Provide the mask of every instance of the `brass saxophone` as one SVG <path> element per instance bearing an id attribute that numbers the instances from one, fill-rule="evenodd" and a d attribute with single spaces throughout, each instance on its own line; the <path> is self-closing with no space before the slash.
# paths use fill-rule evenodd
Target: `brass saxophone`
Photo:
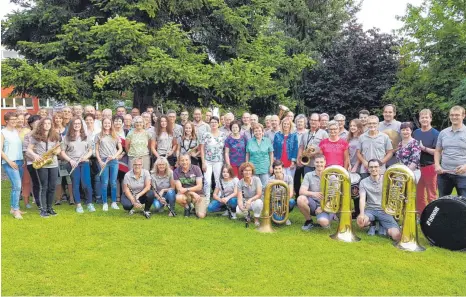
<path id="1" fill-rule="evenodd" d="M 330 236 L 333 239 L 348 242 L 356 242 L 360 240 L 355 234 L 352 229 L 351 194 L 351 183 L 350 176 L 347 170 L 340 166 L 336 165 L 328 166 L 322 173 L 321 180 L 321 190 L 324 196 L 321 202 L 321 207 L 323 211 L 330 213 L 340 213 L 339 225 L 336 233 Z"/>
<path id="2" fill-rule="evenodd" d="M 423 251 L 426 249 L 418 244 L 418 234 L 416 220 L 416 189 L 414 173 L 406 166 L 401 164 L 396 164 L 389 167 L 386 171 L 383 176 L 382 207 L 387 214 L 394 216 L 395 219 L 399 219 L 403 215 L 403 225 L 402 229 L 401 240 L 394 245 L 401 250 L 414 251 Z"/>
<path id="3" fill-rule="evenodd" d="M 310 163 L 311 159 L 311 157 L 315 154 L 316 150 L 315 146 L 311 145 L 309 146 L 303 150 L 300 160 L 302 165 L 305 166 L 306 166 Z"/>
<path id="4" fill-rule="evenodd" d="M 32 164 L 34 169 L 39 169 L 52 163 L 53 161 L 54 156 L 58 154 L 58 153 L 57 149 L 60 147 L 61 143 L 59 142 L 40 157 L 42 157 L 42 159 L 37 161 L 33 161 Z"/>

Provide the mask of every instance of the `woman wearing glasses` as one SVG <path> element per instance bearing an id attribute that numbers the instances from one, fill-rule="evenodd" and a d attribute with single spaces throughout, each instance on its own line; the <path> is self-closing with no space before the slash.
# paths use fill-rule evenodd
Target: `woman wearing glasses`
<path id="1" fill-rule="evenodd" d="M 143 169 L 150 171 L 150 158 L 148 145 L 151 145 L 152 139 L 151 135 L 144 127 L 144 119 L 140 116 L 136 116 L 133 121 L 134 125 L 134 129 L 130 131 L 126 137 L 125 148 L 128 153 L 129 159 L 129 167 L 132 168 L 133 161 L 137 158 L 142 159 Z"/>

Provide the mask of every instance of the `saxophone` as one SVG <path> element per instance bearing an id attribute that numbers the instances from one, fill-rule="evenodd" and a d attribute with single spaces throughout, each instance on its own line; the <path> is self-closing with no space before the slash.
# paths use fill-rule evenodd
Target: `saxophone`
<path id="1" fill-rule="evenodd" d="M 35 161 L 34 160 L 32 164 L 34 169 L 39 169 L 52 163 L 53 161 L 54 156 L 58 154 L 58 148 L 60 147 L 61 143 L 59 142 L 40 157 L 42 157 L 42 159 L 41 160 Z"/>

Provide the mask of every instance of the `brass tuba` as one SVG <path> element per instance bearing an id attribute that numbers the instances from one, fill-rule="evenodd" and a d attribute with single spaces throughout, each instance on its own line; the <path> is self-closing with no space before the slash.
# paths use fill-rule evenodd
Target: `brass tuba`
<path id="1" fill-rule="evenodd" d="M 321 207 L 323 211 L 330 213 L 340 213 L 339 225 L 336 233 L 330 236 L 333 239 L 348 242 L 356 242 L 360 240 L 354 233 L 352 229 L 351 195 L 351 183 L 350 176 L 347 170 L 340 166 L 336 165 L 328 166 L 322 173 L 321 180 L 321 190 L 323 194 L 323 198 L 321 201 Z"/>
<path id="2" fill-rule="evenodd" d="M 33 161 L 32 164 L 34 169 L 39 169 L 52 163 L 53 161 L 54 156 L 58 154 L 57 149 L 60 147 L 61 143 L 59 141 L 58 143 L 46 152 L 41 156 L 43 158 L 39 161 Z"/>
<path id="3" fill-rule="evenodd" d="M 280 122 L 286 114 L 286 113 L 290 111 L 290 109 L 284 105 L 279 105 L 279 113 L 278 115 Z"/>
<path id="4" fill-rule="evenodd" d="M 281 224 L 287 221 L 289 213 L 289 196 L 290 189 L 286 182 L 279 180 L 273 180 L 266 185 L 264 196 L 264 205 L 261 216 L 260 226 L 258 229 L 259 232 L 268 233 L 274 232 L 271 221 L 273 220 L 276 224 Z M 274 218 L 274 213 L 276 217 L 281 219 Z"/>
<path id="5" fill-rule="evenodd" d="M 382 207 L 385 212 L 398 220 L 403 215 L 403 220 L 401 240 L 394 245 L 401 250 L 414 251 L 423 251 L 426 249 L 418 244 L 418 234 L 416 220 L 416 189 L 414 173 L 406 166 L 401 164 L 395 164 L 388 168 L 384 174 L 383 180 L 382 201 Z"/>

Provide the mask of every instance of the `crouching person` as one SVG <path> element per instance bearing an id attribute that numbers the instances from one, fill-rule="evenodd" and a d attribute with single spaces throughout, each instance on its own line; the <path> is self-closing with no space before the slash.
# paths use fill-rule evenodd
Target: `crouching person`
<path id="1" fill-rule="evenodd" d="M 248 219 L 250 210 L 254 211 L 253 212 L 254 218 L 254 223 L 256 227 L 260 225 L 259 220 L 263 208 L 262 193 L 262 184 L 260 178 L 254 175 L 255 171 L 255 168 L 253 164 L 249 162 L 244 162 L 240 167 L 239 171 L 243 178 L 237 183 L 238 201 L 237 209 L 236 211 L 238 215 L 246 216 Z"/>
<path id="2" fill-rule="evenodd" d="M 232 219 L 236 219 L 237 195 L 238 192 L 237 187 L 238 179 L 234 176 L 234 172 L 232 166 L 224 164 L 221 171 L 221 177 L 214 191 L 213 196 L 214 200 L 209 204 L 208 208 L 208 212 L 213 212 L 226 211 L 222 214 L 225 216 L 228 216 Z"/>
<path id="3" fill-rule="evenodd" d="M 132 164 L 133 168 L 125 174 L 123 182 L 123 194 L 121 198 L 121 203 L 124 209 L 129 211 L 130 216 L 135 213 L 135 209 L 144 209 L 142 214 L 148 219 L 150 218 L 151 214 L 149 210 L 153 203 L 154 199 L 154 194 L 151 190 L 151 177 L 149 171 L 142 168 L 143 164 L 142 158 L 135 158 Z"/>
<path id="4" fill-rule="evenodd" d="M 172 216 L 176 215 L 175 210 L 175 204 L 176 196 L 175 187 L 175 182 L 173 178 L 173 172 L 171 168 L 167 159 L 163 157 L 159 157 L 155 162 L 152 172 L 152 189 L 155 189 L 156 193 L 154 193 L 155 198 L 153 203 L 156 211 L 162 212 L 165 205 L 168 205 L 170 210 L 171 210 L 168 214 L 168 216 Z"/>
<path id="5" fill-rule="evenodd" d="M 178 194 L 176 196 L 176 202 L 184 208 L 184 216 L 189 218 L 191 210 L 191 203 L 194 204 L 197 217 L 201 219 L 205 217 L 207 208 L 204 197 L 203 198 L 202 181 L 203 176 L 199 167 L 191 164 L 191 159 L 189 154 L 182 154 L 179 159 L 179 167 L 175 169 L 173 176 Z"/>
<path id="6" fill-rule="evenodd" d="M 388 234 L 394 241 L 399 241 L 401 237 L 400 229 L 393 216 L 386 214 L 382 208 L 383 175 L 380 174 L 381 164 L 379 160 L 373 159 L 368 162 L 368 170 L 371 175 L 360 182 L 360 213 L 357 219 L 358 227 L 364 228 L 369 226 L 368 235 L 375 235 L 376 229 L 376 222 L 379 222 L 379 227 L 378 231 L 379 235 L 384 235 Z"/>

